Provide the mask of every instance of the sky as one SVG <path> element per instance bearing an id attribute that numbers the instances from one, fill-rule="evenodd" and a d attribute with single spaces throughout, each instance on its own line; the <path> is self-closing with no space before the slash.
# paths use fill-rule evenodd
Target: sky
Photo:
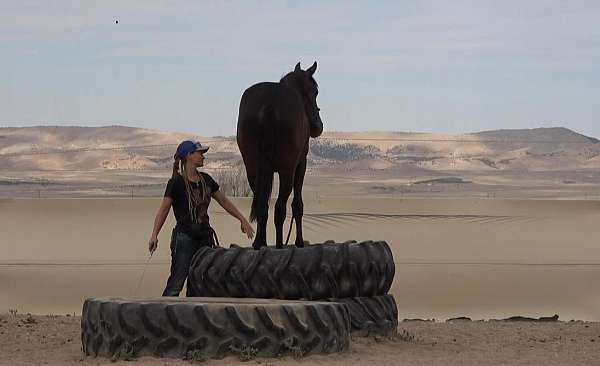
<path id="1" fill-rule="evenodd" d="M 487 130 L 562 126 L 593 137 L 600 137 L 600 1 L 497 0 L 413 1 L 148 1 L 23 1 L 1 0 L 0 5 L 0 126 L 67 125 L 90 126 L 123 125 L 214 136 L 235 134 L 239 100 L 244 90 L 256 82 L 277 81 L 300 61 L 304 69 L 317 60 L 318 101 L 326 131 L 416 131 L 442 133 L 463 133 Z"/>

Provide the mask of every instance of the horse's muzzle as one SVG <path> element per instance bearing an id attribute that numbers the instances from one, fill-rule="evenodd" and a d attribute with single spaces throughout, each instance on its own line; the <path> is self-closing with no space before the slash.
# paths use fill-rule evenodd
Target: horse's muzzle
<path id="1" fill-rule="evenodd" d="M 310 137 L 314 138 L 318 137 L 322 134 L 323 130 L 323 124 L 319 115 L 317 115 L 317 121 L 310 124 L 310 129 L 309 134 L 310 132 Z"/>

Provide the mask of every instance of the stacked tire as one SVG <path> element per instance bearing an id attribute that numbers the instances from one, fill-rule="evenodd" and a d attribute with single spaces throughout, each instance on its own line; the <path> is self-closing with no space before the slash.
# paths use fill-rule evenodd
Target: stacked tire
<path id="1" fill-rule="evenodd" d="M 346 352 L 350 346 L 350 335 L 391 335 L 396 332 L 398 315 L 395 300 L 388 292 L 392 283 L 395 269 L 391 251 L 387 243 L 370 241 L 358 243 L 354 241 L 339 243 L 330 241 L 302 248 L 288 247 L 283 249 L 265 248 L 258 251 L 236 246 L 229 248 L 201 248 L 193 259 L 188 279 L 188 293 L 193 297 L 183 298 L 166 297 L 147 299 L 94 298 L 84 301 L 81 323 L 82 350 L 87 355 L 108 357 L 125 360 L 147 355 L 183 358 L 197 360 L 235 355 L 247 360 L 255 356 L 280 356 L 288 354 L 299 356 L 315 353 Z"/>
<path id="2" fill-rule="evenodd" d="M 194 361 L 237 355 L 244 360 L 259 356 L 273 357 L 286 355 L 301 356 L 313 353 L 325 353 L 344 352 L 350 349 L 350 324 L 348 307 L 342 303 L 297 301 L 264 299 L 199 298 L 163 297 L 147 299 L 94 298 L 84 301 L 81 325 L 82 351 L 89 356 L 106 356 L 116 360 L 120 359 L 127 360 L 142 356 L 184 358 Z"/>
<path id="3" fill-rule="evenodd" d="M 349 241 L 341 243 L 327 241 L 323 243 L 308 245 L 303 248 L 289 246 L 282 249 L 271 247 L 264 247 L 258 250 L 233 245 L 229 248 L 201 248 L 193 258 L 188 279 L 188 294 L 192 296 L 324 301 L 346 304 L 349 310 L 351 333 L 358 336 L 374 335 L 389 336 L 395 334 L 398 323 L 398 313 L 394 297 L 388 293 L 391 287 L 395 271 L 392 252 L 385 241 Z"/>

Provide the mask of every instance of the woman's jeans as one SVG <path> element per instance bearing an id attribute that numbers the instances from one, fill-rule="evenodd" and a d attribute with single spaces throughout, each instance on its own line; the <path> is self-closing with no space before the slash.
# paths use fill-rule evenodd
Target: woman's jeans
<path id="1" fill-rule="evenodd" d="M 174 229 L 172 235 L 170 249 L 171 247 L 171 272 L 162 296 L 178 296 L 182 289 L 188 274 L 191 262 L 194 255 L 200 247 L 206 245 L 206 243 L 201 243 L 192 239 L 188 234 Z M 189 297 L 189 284 L 185 295 Z"/>

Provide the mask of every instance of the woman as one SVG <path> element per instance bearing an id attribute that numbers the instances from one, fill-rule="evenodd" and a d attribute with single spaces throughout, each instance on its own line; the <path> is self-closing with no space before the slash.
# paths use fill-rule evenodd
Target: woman
<path id="1" fill-rule="evenodd" d="M 196 169 L 203 166 L 204 154 L 209 148 L 202 146 L 199 142 L 183 141 L 178 147 L 174 156 L 173 173 L 167 184 L 163 200 L 156 215 L 152 232 L 148 247 L 151 254 L 158 248 L 158 236 L 172 205 L 177 224 L 172 232 L 171 243 L 171 272 L 162 296 L 179 296 L 188 273 L 192 257 L 201 246 L 215 246 L 215 233 L 209 223 L 208 208 L 213 197 L 227 212 L 239 220 L 241 225 L 241 231 L 251 239 L 255 232 L 250 224 L 230 200 L 219 190 L 219 186 L 211 176 Z"/>

